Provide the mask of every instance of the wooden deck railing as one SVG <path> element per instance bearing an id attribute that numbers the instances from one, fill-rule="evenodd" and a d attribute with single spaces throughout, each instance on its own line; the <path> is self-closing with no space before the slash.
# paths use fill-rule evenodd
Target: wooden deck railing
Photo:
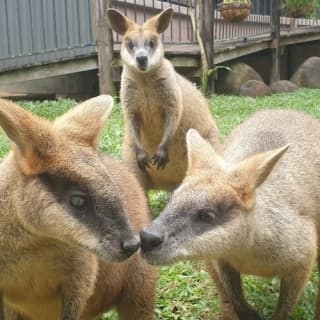
<path id="1" fill-rule="evenodd" d="M 217 54 L 222 47 L 234 46 L 240 47 L 263 39 L 272 40 L 272 48 L 279 46 L 279 42 L 275 41 L 274 20 L 279 22 L 279 30 L 283 36 L 301 32 L 299 36 L 317 31 L 320 27 L 320 10 L 318 10 L 318 19 L 305 18 L 295 19 L 285 17 L 282 8 L 282 0 L 251 0 L 252 4 L 251 15 L 242 23 L 231 23 L 223 20 L 217 8 L 218 3 L 224 0 L 74 0 L 59 0 L 51 1 L 43 0 L 31 1 L 9 0 L 0 0 L 0 21 L 2 22 L 0 30 L 0 73 L 22 69 L 90 57 L 95 58 L 98 47 L 99 54 L 110 55 L 104 64 L 111 65 L 110 52 L 114 49 L 118 49 L 121 39 L 115 33 L 111 34 L 104 9 L 100 12 L 98 7 L 103 8 L 111 6 L 119 9 L 131 18 L 140 23 L 165 8 L 172 7 L 175 13 L 171 24 L 163 36 L 163 41 L 170 50 L 171 54 L 199 53 L 198 34 L 202 34 L 206 49 L 206 55 L 209 67 L 213 66 L 214 46 Z M 281 4 L 275 12 L 273 4 Z M 273 16 L 273 12 L 277 13 L 276 20 Z M 116 46 L 111 45 L 113 39 Z M 105 39 L 109 35 L 109 42 Z M 281 19 L 277 16 L 282 13 Z M 204 10 L 200 8 L 205 5 Z M 99 61 L 104 59 L 100 57 Z"/>
<path id="2" fill-rule="evenodd" d="M 173 22 L 162 38 L 165 44 L 178 44 L 197 43 L 195 35 L 197 30 L 193 30 L 191 19 L 191 15 L 195 15 L 195 19 L 200 17 L 199 6 L 202 0 L 194 1 L 196 0 L 113 0 L 110 5 L 122 11 L 128 16 L 139 23 L 141 23 L 154 14 L 159 11 L 169 7 L 173 8 L 175 13 Z M 205 0 L 212 2 L 212 12 L 209 13 L 214 20 L 213 25 L 214 31 L 213 35 L 215 41 L 245 40 L 251 37 L 255 37 L 262 34 L 271 35 L 271 25 L 272 1 L 268 0 L 251 0 L 252 8 L 251 15 L 244 21 L 240 23 L 235 23 L 229 22 L 223 19 L 216 6 L 224 0 Z M 281 29 L 286 31 L 301 28 L 305 28 L 320 27 L 320 20 L 308 18 L 293 19 L 285 16 L 285 12 L 283 8 L 282 0 L 276 1 L 281 3 Z M 114 38 L 115 42 L 120 42 L 120 37 L 114 33 Z"/>
<path id="3" fill-rule="evenodd" d="M 307 28 L 320 27 L 319 19 L 292 19 L 281 16 L 283 12 L 283 0 L 252 0 L 252 10 L 250 15 L 245 21 L 238 23 L 234 23 L 224 20 L 217 9 L 219 3 L 224 0 L 114 0 L 110 0 L 110 6 L 120 9 L 129 17 L 139 23 L 141 23 L 154 14 L 159 11 L 169 7 L 173 8 L 175 13 L 172 22 L 170 26 L 163 36 L 164 43 L 169 44 L 175 44 L 179 45 L 188 43 L 193 44 L 197 42 L 200 44 L 201 55 L 203 70 L 208 73 L 208 70 L 214 66 L 214 49 L 215 43 L 219 43 L 231 41 L 240 43 L 245 42 L 257 37 L 266 37 L 270 39 L 273 60 L 272 75 L 272 79 L 276 81 L 279 77 L 280 41 L 281 31 L 289 32 L 294 29 L 301 28 Z M 120 42 L 118 35 L 114 34 L 114 42 Z M 209 88 L 213 89 L 213 80 L 208 82 L 212 84 Z M 104 67 L 111 68 L 109 65 Z"/>

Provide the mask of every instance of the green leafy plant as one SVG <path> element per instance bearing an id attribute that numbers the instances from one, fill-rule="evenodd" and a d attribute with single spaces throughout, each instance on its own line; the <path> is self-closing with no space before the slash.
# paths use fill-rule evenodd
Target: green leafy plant
<path id="1" fill-rule="evenodd" d="M 317 7 L 319 4 L 319 0 L 286 0 L 285 5 L 286 11 L 289 16 L 296 17 L 313 17 L 316 15 L 316 11 Z"/>
<path id="2" fill-rule="evenodd" d="M 212 76 L 216 78 L 217 73 L 219 69 L 224 69 L 229 71 L 232 69 L 226 66 L 216 66 L 216 67 L 206 70 L 208 71 L 203 70 L 200 78 L 200 89 L 202 92 L 202 93 L 206 95 L 208 90 L 208 84 L 209 80 Z"/>

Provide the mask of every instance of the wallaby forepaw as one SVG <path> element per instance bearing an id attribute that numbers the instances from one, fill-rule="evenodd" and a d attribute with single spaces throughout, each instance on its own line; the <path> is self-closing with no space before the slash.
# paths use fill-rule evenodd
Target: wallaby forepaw
<path id="1" fill-rule="evenodd" d="M 139 168 L 142 170 L 145 170 L 146 167 L 150 168 L 150 163 L 149 165 L 150 160 L 147 154 L 144 150 L 140 150 L 136 155 Z"/>
<path id="2" fill-rule="evenodd" d="M 158 170 L 161 169 L 163 170 L 169 161 L 169 157 L 168 150 L 161 148 L 159 148 L 155 154 L 152 159 L 153 161 L 153 165 L 156 165 Z"/>

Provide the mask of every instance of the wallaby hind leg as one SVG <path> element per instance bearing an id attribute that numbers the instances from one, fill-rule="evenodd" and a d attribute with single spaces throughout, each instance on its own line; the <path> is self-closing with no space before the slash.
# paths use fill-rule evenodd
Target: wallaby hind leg
<path id="1" fill-rule="evenodd" d="M 277 308 L 273 318 L 273 320 L 286 320 L 296 305 L 300 296 L 309 277 L 311 270 L 305 270 L 301 267 L 298 272 L 290 272 L 287 277 L 281 279 L 280 293 Z"/>
<path id="2" fill-rule="evenodd" d="M 243 292 L 241 280 L 240 273 L 235 270 L 228 264 L 219 260 L 214 262 L 206 262 L 207 269 L 209 273 L 215 282 L 219 297 L 221 310 L 221 320 L 262 320 L 262 318 L 257 311 L 254 310 L 246 301 Z"/>

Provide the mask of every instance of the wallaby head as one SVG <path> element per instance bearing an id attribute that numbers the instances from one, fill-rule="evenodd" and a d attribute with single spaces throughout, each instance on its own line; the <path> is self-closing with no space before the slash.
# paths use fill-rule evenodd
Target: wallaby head
<path id="1" fill-rule="evenodd" d="M 127 218 L 123 208 L 123 200 L 102 158 L 96 149 L 99 136 L 112 109 L 113 99 L 109 96 L 101 96 L 86 101 L 77 106 L 56 120 L 52 123 L 37 116 L 8 101 L 0 100 L 0 124 L 13 143 L 13 152 L 5 159 L 3 164 L 11 173 L 15 185 L 12 202 L 12 214 L 17 215 L 19 221 L 28 232 L 36 237 L 47 237 L 83 247 L 98 255 L 107 261 L 122 261 L 135 252 L 139 247 L 139 242 Z"/>
<path id="2" fill-rule="evenodd" d="M 265 180 L 277 162 L 289 146 L 254 155 L 233 166 L 228 165 L 215 151 L 211 145 L 201 137 L 196 130 L 190 129 L 187 134 L 188 162 L 188 169 L 187 174 L 181 185 L 174 191 L 167 206 L 157 219 L 146 229 L 140 233 L 142 254 L 150 263 L 157 264 L 171 263 L 183 259 L 204 259 L 208 257 L 216 259 L 221 258 L 235 250 L 246 227 L 246 221 L 255 205 L 255 191 Z"/>
<path id="3" fill-rule="evenodd" d="M 164 56 L 164 52 L 160 34 L 166 30 L 171 20 L 174 11 L 170 8 L 163 11 L 159 14 L 151 18 L 141 25 L 137 24 L 125 16 L 117 10 L 113 9 L 109 9 L 107 12 L 110 24 L 113 30 L 122 35 L 121 57 L 124 64 L 128 66 L 132 70 L 144 73 L 153 70 L 160 65 Z"/>

